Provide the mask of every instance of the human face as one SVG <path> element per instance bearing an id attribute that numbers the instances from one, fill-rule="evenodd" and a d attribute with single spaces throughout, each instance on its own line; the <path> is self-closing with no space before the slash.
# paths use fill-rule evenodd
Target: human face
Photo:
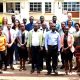
<path id="1" fill-rule="evenodd" d="M 25 26 L 24 23 L 22 23 L 21 22 L 20 27 L 23 32 L 25 30 Z"/>
<path id="2" fill-rule="evenodd" d="M 56 24 L 53 23 L 51 26 L 52 31 L 54 32 L 56 29 Z"/>
<path id="3" fill-rule="evenodd" d="M 77 23 L 75 26 L 76 31 L 79 31 L 79 25 Z"/>
<path id="4" fill-rule="evenodd" d="M 34 23 L 34 31 L 37 31 L 38 27 L 38 26 L 37 22 L 35 25 Z"/>
<path id="5" fill-rule="evenodd" d="M 49 25 L 51 30 L 51 26 L 53 25 L 53 22 L 51 21 L 49 21 Z"/>
<path id="6" fill-rule="evenodd" d="M 33 24 L 34 17 L 32 15 L 29 19 L 31 24 L 32 22 Z"/>
<path id="7" fill-rule="evenodd" d="M 71 20 L 72 18 L 72 14 L 70 12 L 68 15 L 68 20 Z"/>
<path id="8" fill-rule="evenodd" d="M 65 27 L 65 23 L 63 23 L 65 22 L 61 23 L 61 28 L 64 29 Z"/>
<path id="9" fill-rule="evenodd" d="M 15 22 L 15 26 L 18 26 L 19 25 L 19 21 L 17 19 Z"/>
<path id="10" fill-rule="evenodd" d="M 42 23 L 42 28 L 45 29 L 46 27 L 46 23 Z"/>
<path id="11" fill-rule="evenodd" d="M 52 19 L 54 23 L 56 23 L 57 17 L 55 16 L 53 16 Z"/>
<path id="12" fill-rule="evenodd" d="M 65 35 L 68 35 L 68 32 L 69 28 L 65 28 L 64 31 Z"/>
<path id="13" fill-rule="evenodd" d="M 72 23 L 71 19 L 69 22 L 68 20 L 68 27 L 71 27 Z"/>

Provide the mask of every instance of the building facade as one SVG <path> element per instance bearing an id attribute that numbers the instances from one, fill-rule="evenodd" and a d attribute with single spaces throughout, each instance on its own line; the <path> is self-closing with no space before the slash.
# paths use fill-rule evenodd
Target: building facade
<path id="1" fill-rule="evenodd" d="M 66 10 L 67 10 L 67 11 L 72 13 L 72 16 L 74 20 L 80 22 L 80 0 L 0 0 L 0 17 L 7 16 L 10 21 L 10 19 L 11 15 L 16 14 L 14 15 L 19 15 L 19 17 L 20 19 L 25 18 L 27 18 L 28 21 L 29 17 L 30 16 L 34 16 L 34 19 L 37 20 L 38 20 L 41 15 L 45 16 L 45 19 L 46 21 L 51 20 L 53 15 L 56 15 L 59 21 L 61 20 L 61 16 L 63 11 Z"/>

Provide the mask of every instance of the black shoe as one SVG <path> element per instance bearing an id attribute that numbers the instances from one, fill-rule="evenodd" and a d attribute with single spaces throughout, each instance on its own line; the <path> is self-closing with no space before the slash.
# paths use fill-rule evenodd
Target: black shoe
<path id="1" fill-rule="evenodd" d="M 13 70 L 14 70 L 14 67 L 11 66 L 10 69 Z"/>
<path id="2" fill-rule="evenodd" d="M 58 75 L 58 72 L 54 70 L 53 73 L 57 75 Z"/>
<path id="3" fill-rule="evenodd" d="M 60 68 L 60 69 L 64 69 L 64 65 L 63 64 Z"/>
<path id="4" fill-rule="evenodd" d="M 24 72 L 26 69 L 24 66 L 23 68 Z"/>
<path id="5" fill-rule="evenodd" d="M 0 71 L 0 75 L 1 74 L 4 72 Z"/>
<path id="6" fill-rule="evenodd" d="M 22 68 L 20 68 L 19 71 L 22 71 Z"/>
<path id="7" fill-rule="evenodd" d="M 49 71 L 48 70 L 47 75 L 50 75 L 51 73 L 51 71 Z"/>
<path id="8" fill-rule="evenodd" d="M 35 72 L 34 71 L 32 68 L 31 73 L 31 74 Z"/>
<path id="9" fill-rule="evenodd" d="M 6 67 L 2 70 L 7 71 L 7 67 Z"/>
<path id="10" fill-rule="evenodd" d="M 28 64 L 31 64 L 33 62 L 29 61 Z"/>
<path id="11" fill-rule="evenodd" d="M 73 68 L 73 70 L 77 70 L 79 68 L 77 66 Z"/>
<path id="12" fill-rule="evenodd" d="M 40 72 L 41 71 L 37 70 L 37 74 L 40 74 Z"/>

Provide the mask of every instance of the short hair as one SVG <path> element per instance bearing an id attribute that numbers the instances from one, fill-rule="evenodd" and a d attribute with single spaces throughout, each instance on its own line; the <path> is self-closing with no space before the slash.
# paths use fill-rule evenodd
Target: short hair
<path id="1" fill-rule="evenodd" d="M 40 19 L 44 19 L 44 16 L 40 16 Z"/>
<path id="2" fill-rule="evenodd" d="M 78 23 L 75 23 L 74 26 L 76 26 L 76 24 L 78 24 L 80 28 L 80 24 Z"/>
<path id="3" fill-rule="evenodd" d="M 71 16 L 72 16 L 72 13 L 69 13 L 66 15 Z"/>

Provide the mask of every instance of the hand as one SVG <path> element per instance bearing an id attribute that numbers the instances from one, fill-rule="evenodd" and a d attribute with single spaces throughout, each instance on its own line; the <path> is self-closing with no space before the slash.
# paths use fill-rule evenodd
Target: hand
<path id="1" fill-rule="evenodd" d="M 48 50 L 46 50 L 46 53 L 48 53 Z"/>
<path id="2" fill-rule="evenodd" d="M 68 48 L 63 48 L 64 53 L 67 49 Z"/>
<path id="3" fill-rule="evenodd" d="M 25 46 L 23 45 L 25 44 L 21 44 L 21 47 Z"/>
<path id="4" fill-rule="evenodd" d="M 11 44 L 7 44 L 8 48 L 12 47 L 11 46 Z"/>
<path id="5" fill-rule="evenodd" d="M 59 56 L 60 52 L 60 51 L 58 51 L 57 53 Z"/>
<path id="6" fill-rule="evenodd" d="M 41 52 L 43 49 L 43 47 L 40 47 Z"/>

